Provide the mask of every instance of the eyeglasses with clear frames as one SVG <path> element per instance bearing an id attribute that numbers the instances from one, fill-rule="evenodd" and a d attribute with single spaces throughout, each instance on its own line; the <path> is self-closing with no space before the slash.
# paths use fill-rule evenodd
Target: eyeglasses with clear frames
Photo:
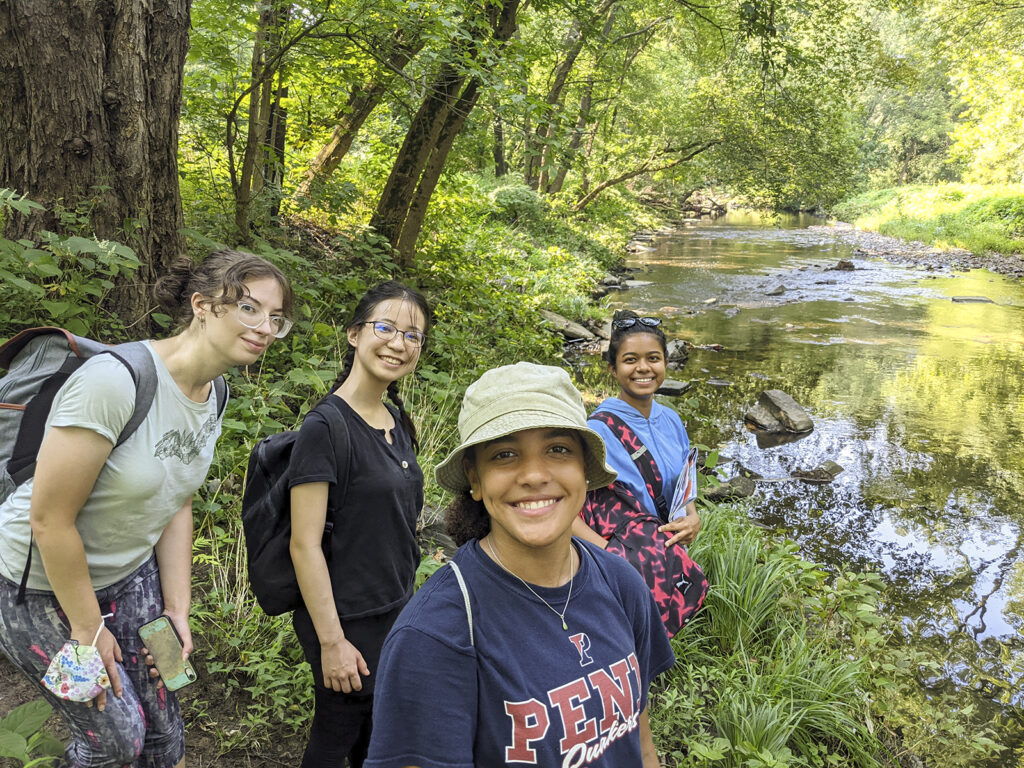
<path id="1" fill-rule="evenodd" d="M 284 338 L 290 331 L 294 324 L 292 320 L 280 315 L 272 315 L 260 308 L 250 303 L 244 301 L 240 301 L 235 304 L 236 316 L 239 322 L 244 326 L 251 329 L 258 329 L 269 320 L 272 335 L 276 338 Z"/>
<path id="2" fill-rule="evenodd" d="M 370 324 L 375 335 L 382 340 L 389 341 L 394 338 L 396 334 L 401 333 L 406 341 L 411 345 L 417 347 L 422 347 L 427 338 L 426 334 L 422 332 L 413 330 L 401 330 L 391 323 L 384 321 L 363 321 L 360 325 Z"/>

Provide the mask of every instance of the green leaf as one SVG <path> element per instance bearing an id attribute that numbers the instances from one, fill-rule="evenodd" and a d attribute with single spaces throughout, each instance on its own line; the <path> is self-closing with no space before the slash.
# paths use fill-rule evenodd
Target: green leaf
<path id="1" fill-rule="evenodd" d="M 64 301 L 43 300 L 40 303 L 53 318 L 60 318 L 67 314 L 70 306 L 70 302 Z"/>
<path id="2" fill-rule="evenodd" d="M 40 757 L 58 758 L 63 756 L 65 746 L 63 742 L 45 731 L 41 731 L 34 735 L 29 742 L 29 752 Z"/>
<path id="3" fill-rule="evenodd" d="M 84 253 L 101 254 L 107 251 L 101 244 L 94 240 L 77 236 L 73 236 L 63 240 L 62 246 L 73 253 L 81 254 Z"/>
<path id="4" fill-rule="evenodd" d="M 46 293 L 43 288 L 27 281 L 13 274 L 6 270 L 0 269 L 0 278 L 9 283 L 25 291 L 38 295 Z"/>
<path id="5" fill-rule="evenodd" d="M 61 269 L 55 265 L 46 263 L 37 263 L 39 262 L 30 264 L 32 271 L 41 276 L 46 277 L 60 277 L 63 273 Z"/>
<path id="6" fill-rule="evenodd" d="M 0 756 L 13 758 L 19 760 L 23 763 L 28 761 L 27 748 L 27 742 L 25 738 L 19 734 L 12 731 L 2 730 L 0 733 Z"/>
<path id="7" fill-rule="evenodd" d="M 2 725 L 5 730 L 17 733 L 26 738 L 40 730 L 52 712 L 52 706 L 43 699 L 37 699 L 21 705 L 12 710 L 2 721 Z"/>

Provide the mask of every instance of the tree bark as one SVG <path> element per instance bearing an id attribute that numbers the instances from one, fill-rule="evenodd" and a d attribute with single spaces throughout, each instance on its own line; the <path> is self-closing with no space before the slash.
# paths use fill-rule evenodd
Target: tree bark
<path id="1" fill-rule="evenodd" d="M 252 204 L 262 190 L 263 169 L 268 148 L 267 140 L 271 127 L 276 67 L 270 66 L 268 62 L 280 62 L 283 25 L 287 17 L 287 7 L 276 1 L 265 5 L 261 11 L 252 55 L 249 96 L 248 125 L 240 172 L 234 185 L 236 237 L 239 243 L 248 244 L 252 241 L 251 227 L 254 219 L 261 222 L 266 217 L 261 213 L 254 217 L 251 212 Z"/>
<path id="2" fill-rule="evenodd" d="M 190 0 L 169 0 L 151 5 L 124 0 L 97 3 L 80 0 L 5 0 L 0 6 L 0 183 L 47 207 L 31 217 L 11 217 L 4 227 L 7 237 L 34 239 L 40 230 L 63 231 L 53 209 L 55 203 L 71 209 L 81 206 L 88 217 L 88 229 L 99 238 L 122 240 L 133 248 L 143 264 L 133 280 L 118 287 L 108 307 L 126 322 L 148 333 L 149 285 L 185 252 L 177 160 L 179 115 L 190 18 Z"/>
<path id="3" fill-rule="evenodd" d="M 508 174 L 509 168 L 505 152 L 505 140 L 503 123 L 500 114 L 495 114 L 493 121 L 493 135 L 494 139 L 493 148 L 494 169 L 496 178 L 500 178 Z"/>
<path id="4" fill-rule="evenodd" d="M 395 34 L 392 41 L 393 49 L 386 62 L 386 72 L 351 89 L 348 100 L 329 141 L 318 153 L 307 169 L 295 193 L 296 198 L 310 198 L 314 187 L 327 179 L 336 169 L 349 150 L 362 125 L 383 98 L 396 73 L 401 72 L 409 62 L 424 45 L 425 40 L 419 37 L 411 41 L 406 41 L 400 29 Z"/>
<path id="5" fill-rule="evenodd" d="M 421 230 L 429 203 L 455 139 L 465 123 L 479 96 L 480 81 L 474 77 L 467 85 L 445 120 L 417 187 L 398 245 L 403 267 L 411 266 L 415 245 Z"/>
<path id="6" fill-rule="evenodd" d="M 396 248 L 404 248 L 400 253 L 402 266 L 407 267 L 412 264 L 415 238 L 412 234 L 403 238 L 403 233 L 424 172 L 452 111 L 458 104 L 462 95 L 471 90 L 472 82 L 461 91 L 468 78 L 464 70 L 452 63 L 445 63 L 440 68 L 411 122 L 380 199 L 370 225 Z M 514 34 L 520 0 L 502 0 L 488 3 L 486 17 L 491 41 L 501 47 Z M 454 51 L 451 60 L 457 62 L 465 56 L 476 60 L 484 41 L 478 37 L 470 40 L 468 50 Z M 424 192 L 433 190 L 436 180 L 423 186 Z M 447 150 L 438 156 L 442 165 L 448 154 Z M 428 193 L 426 200 L 420 199 L 424 213 L 429 199 Z M 466 116 L 476 100 L 476 93 L 466 110 Z M 419 224 L 414 224 L 416 235 L 423 220 L 420 213 Z"/>

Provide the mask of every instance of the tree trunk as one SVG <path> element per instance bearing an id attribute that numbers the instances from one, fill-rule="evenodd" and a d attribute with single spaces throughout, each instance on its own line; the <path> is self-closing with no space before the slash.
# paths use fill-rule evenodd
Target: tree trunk
<path id="1" fill-rule="evenodd" d="M 636 177 L 644 173 L 652 173 L 677 166 L 692 159 L 703 152 L 719 143 L 717 140 L 698 145 L 692 145 L 684 149 L 666 149 L 663 153 L 654 154 L 638 167 L 601 182 L 590 191 L 581 197 L 573 208 L 574 213 L 582 212 L 601 192 L 610 187 Z M 677 152 L 686 152 L 675 159 L 656 166 L 654 165 L 655 161 Z"/>
<path id="2" fill-rule="evenodd" d="M 402 266 L 407 268 L 411 266 L 415 250 L 415 246 L 425 218 L 427 208 L 455 139 L 473 108 L 479 95 L 480 81 L 474 77 L 466 86 L 455 105 L 449 112 L 417 187 L 398 245 Z"/>
<path id="3" fill-rule="evenodd" d="M 4 227 L 7 237 L 33 239 L 41 229 L 62 231 L 52 207 L 57 203 L 72 209 L 81 206 L 88 216 L 88 227 L 97 237 L 122 240 L 133 248 L 143 264 L 135 277 L 112 295 L 110 309 L 125 321 L 148 333 L 150 329 L 146 317 L 152 306 L 147 287 L 185 252 L 177 160 L 179 114 L 190 19 L 190 0 L 169 0 L 151 5 L 123 0 L 98 3 L 75 0 L 4 0 L 0 5 L 0 183 L 48 207 L 30 217 L 11 217 Z"/>
<path id="4" fill-rule="evenodd" d="M 428 90 L 420 107 L 411 122 L 370 224 L 378 232 L 396 248 L 420 177 L 450 109 L 451 104 L 466 78 L 449 65 L 444 65 Z"/>
<path id="5" fill-rule="evenodd" d="M 251 210 L 253 201 L 257 198 L 262 190 L 263 166 L 266 159 L 267 148 L 266 141 L 270 130 L 272 107 L 274 100 L 274 79 L 276 67 L 270 66 L 269 62 L 279 61 L 282 44 L 282 30 L 287 14 L 287 6 L 275 1 L 262 7 L 252 54 L 249 96 L 248 125 L 240 172 L 234 182 L 236 239 L 244 245 L 252 242 L 251 226 L 254 220 L 262 221 L 266 218 L 261 211 L 254 216 Z"/>
<path id="6" fill-rule="evenodd" d="M 493 132 L 494 138 L 493 151 L 493 155 L 495 170 L 495 177 L 500 178 L 508 174 L 509 168 L 506 158 L 505 151 L 505 146 L 504 127 L 500 114 L 495 114 L 493 122 Z"/>
<path id="7" fill-rule="evenodd" d="M 397 31 L 393 39 L 394 50 L 387 59 L 386 73 L 352 88 L 347 103 L 329 140 L 309 165 L 295 193 L 296 198 L 310 198 L 316 185 L 322 183 L 333 173 L 349 150 L 362 125 L 383 98 L 396 73 L 401 72 L 416 53 L 423 47 L 425 40 L 419 37 L 412 41 L 405 41 L 401 32 Z"/>
<path id="8" fill-rule="evenodd" d="M 579 114 L 573 134 L 567 147 L 555 177 L 544 191 L 545 194 L 558 194 L 562 189 L 572 162 L 581 143 L 586 128 L 590 118 L 594 80 L 592 75 L 586 82 L 581 99 Z"/>
<path id="9" fill-rule="evenodd" d="M 284 162 L 286 143 L 288 111 L 282 105 L 282 101 L 288 98 L 288 87 L 281 84 L 284 75 L 279 75 L 279 83 L 271 110 L 271 118 L 266 141 L 268 152 L 263 170 L 264 186 L 272 190 L 270 205 L 270 217 L 277 220 L 280 214 L 284 169 Z"/>
<path id="10" fill-rule="evenodd" d="M 413 252 L 409 239 L 412 235 L 402 238 L 425 169 L 452 111 L 460 101 L 461 96 L 472 89 L 472 83 L 462 91 L 467 76 L 462 68 L 450 63 L 444 63 L 425 94 L 424 99 L 411 122 L 371 221 L 370 225 L 396 248 L 405 247 L 401 254 L 403 266 L 408 267 L 412 264 Z M 520 0 L 501 0 L 500 4 L 491 1 L 486 9 L 491 40 L 500 47 L 513 35 Z M 467 49 L 452 52 L 456 62 L 465 57 L 476 59 L 483 41 L 477 38 L 470 41 Z M 462 118 L 463 121 L 477 99 L 475 93 Z M 423 190 L 433 191 L 436 180 L 424 186 Z M 430 197 L 427 193 L 427 199 L 416 203 L 425 209 Z M 413 224 L 417 235 L 423 220 L 420 213 L 419 224 Z M 446 149 L 440 157 L 442 165 L 448 153 Z"/>

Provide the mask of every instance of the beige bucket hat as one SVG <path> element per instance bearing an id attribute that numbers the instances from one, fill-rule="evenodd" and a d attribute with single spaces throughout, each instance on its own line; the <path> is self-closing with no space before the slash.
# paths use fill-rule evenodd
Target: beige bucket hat
<path id="1" fill-rule="evenodd" d="M 587 427 L 586 414 L 581 397 L 566 371 L 557 367 L 522 362 L 488 370 L 466 390 L 458 420 L 460 445 L 442 462 L 435 467 L 435 478 L 439 485 L 457 494 L 470 488 L 463 466 L 463 458 L 467 448 L 521 431 L 537 428 L 567 428 L 579 432 L 585 443 L 585 472 L 588 490 L 608 485 L 616 479 L 616 472 L 607 465 L 604 441 L 596 432 Z"/>

